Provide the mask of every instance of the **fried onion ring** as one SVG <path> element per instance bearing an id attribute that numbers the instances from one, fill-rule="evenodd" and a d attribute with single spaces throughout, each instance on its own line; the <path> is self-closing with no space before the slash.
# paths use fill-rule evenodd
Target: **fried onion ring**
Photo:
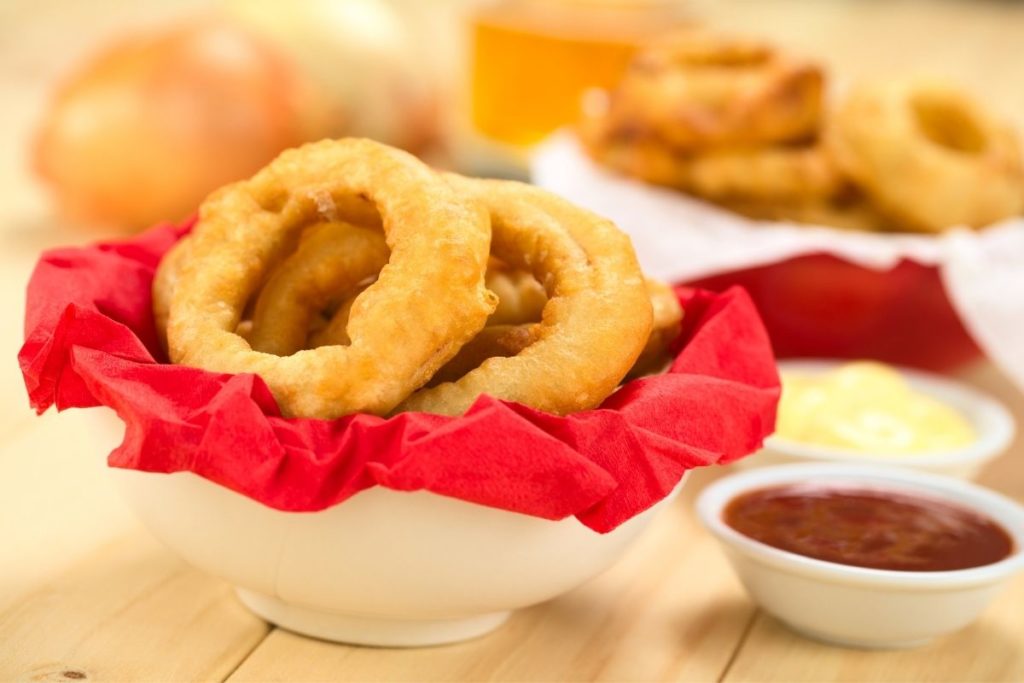
<path id="1" fill-rule="evenodd" d="M 258 297 L 250 342 L 255 348 L 286 356 L 303 348 L 305 334 L 315 313 L 327 306 L 331 295 L 343 291 L 349 294 L 347 299 L 340 305 L 327 326 L 309 335 L 310 348 L 331 344 L 348 345 L 347 325 L 351 307 L 363 288 L 353 287 L 352 282 L 373 274 L 388 257 L 380 232 L 340 223 L 326 223 L 309 229 L 299 248 L 282 263 Z M 499 297 L 499 305 L 485 327 L 433 376 L 427 386 L 457 380 L 490 358 L 514 356 L 537 340 L 541 327 L 533 321 L 540 321 L 547 295 L 534 278 L 523 271 L 513 270 L 499 260 L 492 258 L 485 282 Z M 647 278 L 645 285 L 653 310 L 653 327 L 647 343 L 628 376 L 633 377 L 648 373 L 664 363 L 667 350 L 679 333 L 682 311 L 675 293 L 663 283 Z M 274 332 L 282 343 L 276 349 L 259 349 L 256 330 L 270 322 L 274 322 Z M 506 320 L 495 320 L 504 303 Z M 522 297 L 525 292 L 529 301 L 524 304 Z M 328 272 L 333 268 L 345 272 Z"/>
<path id="2" fill-rule="evenodd" d="M 167 351 L 167 324 L 170 314 L 171 300 L 184 262 L 189 259 L 191 242 L 187 238 L 178 241 L 163 257 L 155 274 L 152 289 L 152 305 L 156 330 L 162 346 Z"/>
<path id="3" fill-rule="evenodd" d="M 522 270 L 514 270 L 493 258 L 485 280 L 486 286 L 498 296 L 498 306 L 488 320 L 488 326 L 497 325 L 526 323 L 539 321 L 543 308 L 547 301 L 547 296 L 543 286 L 529 273 Z"/>
<path id="4" fill-rule="evenodd" d="M 189 258 L 181 265 L 171 300 L 167 332 L 170 360 L 219 372 L 254 372 L 263 378 L 287 416 L 331 418 L 356 412 L 385 414 L 424 383 L 482 328 L 497 301 L 484 286 L 490 232 L 486 212 L 412 156 L 365 139 L 317 142 L 286 152 L 252 178 L 223 188 L 204 202 L 198 222 L 189 238 Z M 378 214 L 391 257 L 376 281 L 354 303 L 348 326 L 349 346 L 327 346 L 282 357 L 255 351 L 235 332 L 245 308 L 271 263 L 282 255 L 302 228 L 325 219 L 369 225 L 365 218 Z"/>
<path id="5" fill-rule="evenodd" d="M 680 334 L 683 310 L 675 293 L 667 284 L 648 278 L 645 283 L 653 311 L 653 322 L 652 331 L 645 346 L 626 379 L 630 379 L 658 371 L 668 362 L 670 348 Z"/>
<path id="6" fill-rule="evenodd" d="M 693 151 L 728 146 L 746 146 L 783 143 L 812 139 L 819 127 L 822 114 L 823 74 L 817 66 L 788 56 L 763 43 L 690 29 L 672 34 L 641 51 L 612 95 L 608 115 L 615 131 L 658 137 L 678 150 Z"/>
<path id="7" fill-rule="evenodd" d="M 739 214 L 758 220 L 790 222 L 830 227 L 848 230 L 875 232 L 887 232 L 893 229 L 892 223 L 864 198 L 853 195 L 821 200 L 786 202 L 731 201 L 723 203 L 724 207 Z"/>
<path id="8" fill-rule="evenodd" d="M 325 305 L 328 293 L 337 292 L 365 273 L 328 275 L 321 272 L 324 268 L 343 267 L 344 255 L 365 247 L 349 234 L 361 230 L 351 225 L 328 224 L 302 242 L 298 250 L 286 259 L 279 268 L 279 273 L 288 273 L 288 288 L 273 287 L 279 274 L 269 280 L 258 300 L 255 321 L 259 325 L 261 309 L 277 311 L 276 321 L 289 343 L 277 350 L 284 355 L 299 350 L 312 313 Z M 494 323 L 495 315 L 491 316 L 486 327 L 461 349 L 458 354 L 435 374 L 428 386 L 457 381 L 490 358 L 515 356 L 538 340 L 543 329 L 541 324 L 520 321 L 539 320 L 547 301 L 547 293 L 533 291 L 539 284 L 533 276 L 492 258 L 486 281 L 491 289 L 501 291 L 500 283 L 512 283 L 512 303 L 508 304 L 508 318 L 518 324 Z M 665 351 L 679 333 L 681 309 L 674 293 L 664 284 L 646 279 L 645 288 L 653 310 L 653 328 L 641 353 L 629 375 L 634 376 L 648 372 L 664 359 Z M 349 343 L 346 329 L 350 309 L 359 291 L 339 307 L 327 328 L 309 337 L 312 346 Z M 523 287 L 528 292 L 531 303 L 526 306 L 515 298 Z M 301 292 L 302 296 L 289 296 L 289 292 Z M 281 301 L 268 301 L 277 296 Z"/>
<path id="9" fill-rule="evenodd" d="M 360 295 L 368 285 L 355 288 L 353 293 L 348 296 L 322 328 L 318 330 L 311 330 L 307 345 L 308 348 L 315 348 L 326 345 L 348 345 L 350 341 L 347 330 L 348 322 L 352 308 Z M 299 350 L 303 347 L 299 347 L 294 350 Z"/>
<path id="10" fill-rule="evenodd" d="M 516 324 L 501 323 L 493 324 L 488 325 L 469 342 L 461 348 L 458 354 L 435 374 L 427 386 L 457 380 L 489 358 L 514 356 L 537 340 L 541 328 L 538 324 L 528 322 Z M 675 294 L 670 287 L 656 280 L 646 279 L 645 284 L 653 310 L 653 325 L 648 341 L 626 378 L 630 378 L 653 372 L 666 360 L 669 347 L 681 330 L 682 309 Z M 310 346 L 315 348 L 326 344 L 348 344 L 346 329 L 348 310 L 356 297 L 352 297 L 338 309 L 327 328 L 310 336 Z"/>
<path id="11" fill-rule="evenodd" d="M 456 381 L 490 358 L 515 356 L 537 340 L 542 327 L 534 322 L 516 325 L 495 325 L 486 327 L 434 376 L 428 386 Z M 667 362 L 670 347 L 680 333 L 683 312 L 677 296 L 668 285 L 648 278 L 644 283 L 653 309 L 652 329 L 646 344 L 625 379 L 630 379 L 657 371 Z"/>
<path id="12" fill-rule="evenodd" d="M 342 222 L 320 224 L 308 229 L 297 250 L 282 262 L 260 291 L 254 310 L 249 340 L 253 350 L 285 356 L 304 348 L 312 319 L 318 313 L 326 309 L 333 303 L 337 306 L 362 282 L 377 275 L 388 261 L 389 253 L 382 231 L 372 228 L 363 228 Z M 345 317 L 346 329 L 348 321 L 348 308 Z"/>
<path id="13" fill-rule="evenodd" d="M 190 258 L 191 239 L 186 238 L 180 240 L 165 254 L 155 275 L 152 288 L 152 304 L 157 334 L 163 348 L 167 351 L 167 341 L 166 334 L 171 302 L 180 272 L 182 264 Z M 363 206 L 361 202 L 350 202 L 349 209 L 352 214 L 372 225 L 380 226 L 380 217 L 376 212 Z M 235 331 L 248 340 L 252 331 L 251 311 L 247 310 Z M 319 224 L 310 227 L 300 235 L 290 237 L 289 243 L 301 241 L 306 234 L 317 230 Z M 272 265 L 264 276 L 265 279 L 277 269 Z M 281 260 L 280 253 L 271 263 Z M 291 251 L 291 247 L 282 250 L 283 254 Z"/>
<path id="14" fill-rule="evenodd" d="M 977 228 L 1024 211 L 1024 179 L 1020 143 L 1012 129 L 1000 123 L 965 93 L 945 84 L 921 81 L 877 83 L 856 88 L 839 108 L 826 132 L 826 142 L 843 168 L 902 229 L 935 233 L 960 224 Z"/>
<path id="15" fill-rule="evenodd" d="M 636 257 L 628 238 L 611 223 L 536 187 L 508 181 L 470 179 L 449 175 L 450 182 L 459 192 L 478 199 L 490 211 L 492 226 L 492 254 L 511 266 L 532 272 L 537 281 L 545 284 L 549 298 L 537 331 L 537 340 L 512 357 L 491 357 L 457 380 L 415 392 L 398 409 L 461 415 L 482 393 L 560 415 L 597 406 L 616 388 L 643 350 L 651 331 L 653 314 Z"/>
<path id="16" fill-rule="evenodd" d="M 465 365 L 469 357 L 482 357 L 484 346 L 478 338 L 491 327 L 512 326 L 539 321 L 547 296 L 542 286 L 528 273 L 510 270 L 505 267 L 499 267 L 488 270 L 485 280 L 486 287 L 498 296 L 498 305 L 487 321 L 487 327 L 468 344 L 473 349 L 467 350 L 465 346 L 458 354 L 464 357 L 457 364 Z M 348 344 L 347 324 L 351 308 L 361 290 L 358 290 L 339 307 L 323 329 L 311 333 L 308 346 L 312 348 L 332 344 Z M 278 322 L 291 326 L 293 330 L 300 330 L 305 321 L 286 316 Z M 499 343 L 494 345 L 496 353 L 505 347 Z M 456 363 L 458 355 L 449 363 Z"/>
<path id="17" fill-rule="evenodd" d="M 538 339 L 542 327 L 536 323 L 525 323 L 516 325 L 503 324 L 487 326 L 433 377 L 427 386 L 456 381 L 490 358 L 515 356 L 532 344 Z M 659 371 L 669 359 L 668 352 L 681 330 L 682 309 L 674 292 L 664 283 L 649 279 L 645 283 L 653 310 L 653 325 L 646 344 L 625 379 L 630 379 Z"/>
<path id="18" fill-rule="evenodd" d="M 274 345 L 265 347 L 253 342 L 254 348 L 280 355 L 289 355 L 304 348 L 315 348 L 326 345 L 345 345 L 350 343 L 347 327 L 352 306 L 365 287 L 356 287 L 354 283 L 375 275 L 387 258 L 386 246 L 377 232 L 335 222 L 328 230 L 305 241 L 278 269 L 283 273 L 281 287 L 276 287 L 278 276 L 270 279 L 258 298 L 253 322 L 255 330 L 265 325 L 271 328 Z M 528 273 L 511 269 L 493 258 L 485 279 L 485 286 L 498 296 L 498 305 L 487 321 L 487 326 L 510 325 L 539 321 L 547 298 L 542 286 Z M 331 318 L 320 329 L 312 330 L 311 324 L 339 295 L 343 295 Z"/>
<path id="19" fill-rule="evenodd" d="M 540 332 L 540 323 L 526 323 L 516 325 L 502 324 L 485 327 L 476 337 L 460 349 L 458 354 L 435 374 L 427 386 L 429 387 L 448 382 L 455 382 L 491 358 L 515 356 L 536 341 Z"/>
<path id="20" fill-rule="evenodd" d="M 655 140 L 611 141 L 590 143 L 587 150 L 595 160 L 626 175 L 652 183 L 678 189 L 715 201 L 738 199 L 759 201 L 819 199 L 834 196 L 844 191 L 848 185 L 831 158 L 820 146 L 787 147 L 783 146 L 714 151 L 695 155 L 688 155 L 675 152 Z"/>

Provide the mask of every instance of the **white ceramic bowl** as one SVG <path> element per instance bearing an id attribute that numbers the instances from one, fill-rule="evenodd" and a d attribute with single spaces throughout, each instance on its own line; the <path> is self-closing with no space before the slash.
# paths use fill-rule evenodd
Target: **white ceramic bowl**
<path id="1" fill-rule="evenodd" d="M 768 438 L 760 452 L 738 462 L 741 469 L 798 462 L 821 461 L 904 467 L 972 479 L 988 461 L 1004 452 L 1012 442 L 1015 432 L 1015 422 L 1007 408 L 993 398 L 946 377 L 906 368 L 897 368 L 914 390 L 922 392 L 954 408 L 968 420 L 977 435 L 977 439 L 966 447 L 949 451 L 914 454 L 865 453 L 795 442 L 774 435 Z M 778 362 L 780 373 L 793 372 L 812 375 L 833 369 L 848 361 L 820 360 L 792 360 Z"/>
<path id="2" fill-rule="evenodd" d="M 764 609 L 804 635 L 837 644 L 869 648 L 902 648 L 916 646 L 966 626 L 982 612 L 1003 583 L 1024 567 L 1024 506 L 984 488 L 958 479 L 904 469 L 836 464 L 798 464 L 749 470 L 719 480 L 703 491 L 697 502 L 698 513 L 705 526 L 718 538 L 749 595 Z M 812 481 L 922 494 L 981 512 L 1000 524 L 1013 537 L 1015 550 L 1011 556 L 994 564 L 964 570 L 933 572 L 910 572 L 870 569 L 836 564 L 783 551 L 752 539 L 724 524 L 722 510 L 735 497 L 745 492 L 771 486 Z"/>
<path id="3" fill-rule="evenodd" d="M 191 473 L 160 474 L 111 469 L 125 497 L 153 534 L 188 562 L 235 585 L 240 600 L 259 616 L 290 630 L 334 641 L 381 646 L 418 646 L 452 642 L 482 635 L 501 625 L 512 610 L 548 600 L 587 581 L 613 564 L 650 521 L 653 514 L 680 491 L 609 533 L 597 534 L 574 518 L 552 521 L 481 506 L 425 492 L 398 492 L 379 487 L 364 490 L 339 506 L 315 513 L 279 512 Z"/>

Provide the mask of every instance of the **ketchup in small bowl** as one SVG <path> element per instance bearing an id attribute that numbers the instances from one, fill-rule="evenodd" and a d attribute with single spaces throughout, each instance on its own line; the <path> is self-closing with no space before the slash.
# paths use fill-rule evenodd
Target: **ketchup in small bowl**
<path id="1" fill-rule="evenodd" d="M 1009 580 L 1024 569 L 1024 505 L 965 480 L 905 468 L 833 463 L 803 463 L 745 470 L 713 482 L 702 491 L 695 504 L 702 523 L 723 546 L 736 574 L 753 600 L 768 613 L 803 635 L 845 646 L 888 649 L 917 646 L 960 629 L 977 619 Z"/>
<path id="2" fill-rule="evenodd" d="M 1014 551 L 1013 539 L 1005 529 L 983 514 L 960 506 L 918 495 L 865 488 L 847 488 L 809 484 L 788 484 L 752 490 L 733 498 L 722 511 L 725 523 L 743 535 L 775 548 L 807 557 L 848 566 L 911 572 L 936 572 L 966 569 L 993 564 L 1010 556 Z"/>

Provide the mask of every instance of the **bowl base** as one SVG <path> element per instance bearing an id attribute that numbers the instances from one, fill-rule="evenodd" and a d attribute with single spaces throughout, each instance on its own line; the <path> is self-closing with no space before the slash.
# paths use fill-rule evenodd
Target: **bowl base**
<path id="1" fill-rule="evenodd" d="M 280 627 L 301 634 L 335 642 L 358 645 L 384 647 L 416 647 L 447 644 L 479 637 L 496 629 L 506 621 L 511 612 L 498 612 L 462 618 L 429 620 L 413 619 L 393 619 L 351 615 L 302 607 L 259 593 L 236 587 L 237 596 L 245 606 L 260 617 Z"/>

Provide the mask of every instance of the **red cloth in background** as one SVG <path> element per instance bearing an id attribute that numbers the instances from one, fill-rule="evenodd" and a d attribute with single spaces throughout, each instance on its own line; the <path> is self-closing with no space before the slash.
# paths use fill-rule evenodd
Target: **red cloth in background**
<path id="1" fill-rule="evenodd" d="M 946 294 L 938 267 L 905 259 L 885 271 L 859 265 L 828 253 L 808 254 L 754 268 L 738 270 L 706 277 L 689 284 L 719 292 L 740 285 L 750 294 L 769 333 L 778 358 L 871 358 L 894 364 L 946 373 L 979 358 L 982 352 L 971 337 Z"/>
<path id="2" fill-rule="evenodd" d="M 770 344 L 749 297 L 739 288 L 716 294 L 699 290 L 677 290 L 686 312 L 678 354 L 669 372 L 628 383 L 596 409 L 561 417 L 484 396 L 460 417 L 407 412 L 388 419 L 362 414 L 331 420 L 283 418 L 264 381 L 252 374 L 229 375 L 166 363 L 158 344 L 151 312 L 151 283 L 159 259 L 191 226 L 158 226 L 130 240 L 43 253 L 29 284 L 24 344 L 19 359 L 32 406 L 38 411 L 102 405 L 112 407 L 126 424 L 125 441 L 109 455 L 110 466 L 162 473 L 190 471 L 279 510 L 314 511 L 340 504 L 356 492 L 376 484 L 398 490 L 424 490 L 484 505 L 550 519 L 574 516 L 597 532 L 607 532 L 667 496 L 688 469 L 732 461 L 755 450 L 773 429 L 779 386 Z"/>

